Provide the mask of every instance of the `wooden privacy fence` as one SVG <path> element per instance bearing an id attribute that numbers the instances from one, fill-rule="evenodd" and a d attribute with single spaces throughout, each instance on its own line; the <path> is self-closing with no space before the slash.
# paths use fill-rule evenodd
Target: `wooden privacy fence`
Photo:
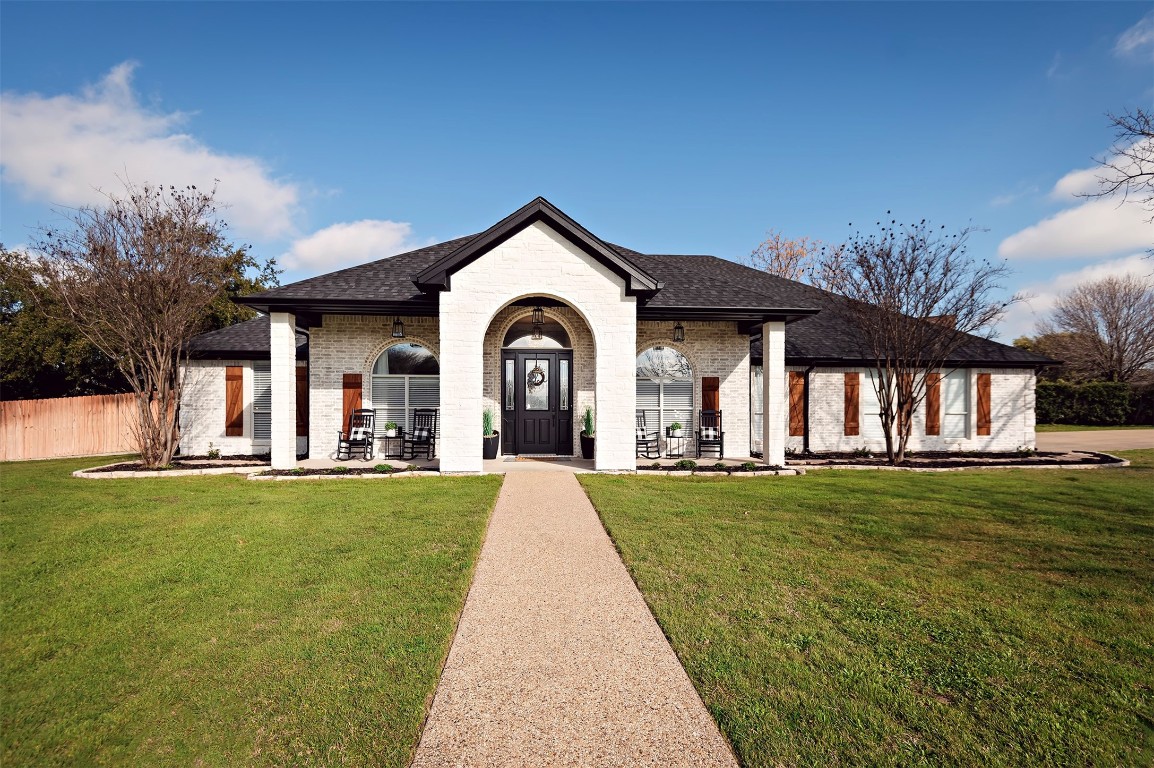
<path id="1" fill-rule="evenodd" d="M 62 398 L 0 402 L 0 461 L 9 461 L 137 452 L 131 432 L 136 422 L 136 408 L 133 394 L 118 394 Z"/>

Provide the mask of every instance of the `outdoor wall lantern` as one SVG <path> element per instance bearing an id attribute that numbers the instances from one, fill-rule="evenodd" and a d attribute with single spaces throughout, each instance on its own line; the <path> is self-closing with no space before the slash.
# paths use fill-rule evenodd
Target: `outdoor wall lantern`
<path id="1" fill-rule="evenodd" d="M 405 338 L 404 325 L 400 317 L 395 317 L 392 326 L 392 332 L 391 334 L 393 338 Z"/>
<path id="2" fill-rule="evenodd" d="M 539 323 L 535 323 L 533 326 L 532 335 L 532 339 L 536 341 L 543 339 L 542 332 L 542 325 Z"/>
<path id="3" fill-rule="evenodd" d="M 539 306 L 534 307 L 532 311 L 532 321 L 534 325 L 540 326 L 544 321 L 543 307 Z"/>
<path id="4" fill-rule="evenodd" d="M 673 334 L 672 338 L 674 342 L 684 342 L 685 338 L 685 330 L 683 325 L 678 321 L 673 328 Z"/>

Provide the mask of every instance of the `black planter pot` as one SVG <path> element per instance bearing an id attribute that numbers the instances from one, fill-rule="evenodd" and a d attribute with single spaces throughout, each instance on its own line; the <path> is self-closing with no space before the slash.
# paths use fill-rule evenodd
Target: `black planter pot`
<path id="1" fill-rule="evenodd" d="M 495 432 L 492 436 L 483 436 L 483 459 L 490 460 L 496 459 L 498 453 L 499 443 L 499 432 Z"/>
<path id="2" fill-rule="evenodd" d="M 594 445 L 595 437 L 587 435 L 582 432 L 580 436 L 581 455 L 583 459 L 594 459 Z"/>

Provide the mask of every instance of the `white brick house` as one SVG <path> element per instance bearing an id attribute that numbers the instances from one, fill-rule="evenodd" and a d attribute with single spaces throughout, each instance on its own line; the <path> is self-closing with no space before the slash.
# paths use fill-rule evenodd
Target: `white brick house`
<path id="1" fill-rule="evenodd" d="M 850 342 L 855 336 L 826 307 L 820 291 L 713 257 L 647 255 L 604 242 L 540 197 L 482 233 L 346 269 L 240 299 L 265 316 L 196 338 L 181 412 L 182 452 L 270 453 L 274 467 L 293 467 L 299 455 L 330 457 L 353 408 L 373 409 L 379 428 L 388 420 L 411 432 L 415 408 L 437 409 L 436 452 L 443 472 L 482 471 L 482 411 L 496 414 L 502 454 L 577 455 L 582 416 L 588 407 L 595 415 L 594 464 L 600 470 L 630 470 L 637 463 L 636 419 L 643 414 L 647 430 L 659 432 L 659 451 L 696 453 L 702 412 L 721 411 L 725 458 L 750 457 L 780 466 L 788 451 L 841 451 L 884 446 L 868 367 Z M 974 338 L 964 358 L 951 363 L 914 419 L 914 450 L 1010 450 L 1034 444 L 1033 392 L 1036 368 L 1050 361 L 994 342 Z M 666 437 L 673 423 L 682 423 L 686 439 Z"/>

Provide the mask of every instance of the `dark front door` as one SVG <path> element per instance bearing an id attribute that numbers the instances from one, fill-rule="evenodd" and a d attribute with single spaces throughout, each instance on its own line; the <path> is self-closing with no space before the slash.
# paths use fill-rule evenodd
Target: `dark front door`
<path id="1" fill-rule="evenodd" d="M 514 439 L 502 439 L 503 453 L 572 455 L 572 352 L 568 350 L 528 351 L 510 351 L 503 353 L 504 390 L 503 395 L 503 427 L 506 435 Z"/>

